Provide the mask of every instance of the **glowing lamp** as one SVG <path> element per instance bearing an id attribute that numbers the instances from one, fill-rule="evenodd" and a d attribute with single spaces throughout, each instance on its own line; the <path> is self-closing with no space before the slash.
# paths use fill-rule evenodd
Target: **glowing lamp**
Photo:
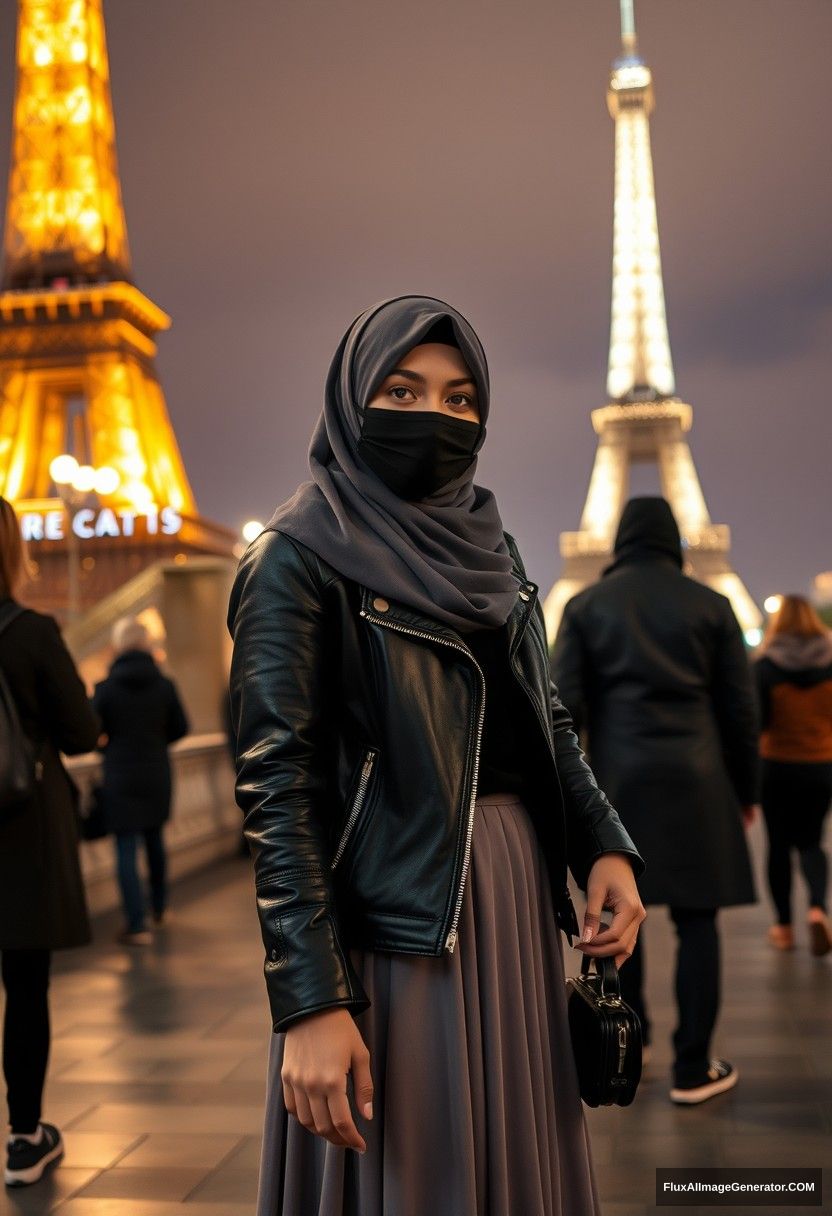
<path id="1" fill-rule="evenodd" d="M 244 525 L 241 531 L 244 539 L 248 544 L 257 538 L 264 529 L 264 525 L 260 521 L 254 520 L 249 520 Z"/>
<path id="2" fill-rule="evenodd" d="M 120 484 L 120 476 L 117 470 L 109 466 L 103 466 L 95 470 L 94 491 L 101 496 L 113 494 Z"/>
<path id="3" fill-rule="evenodd" d="M 49 467 L 50 476 L 56 485 L 67 485 L 71 484 L 79 468 L 77 460 L 71 454 L 61 454 L 51 461 Z"/>
<path id="4" fill-rule="evenodd" d="M 83 493 L 88 493 L 92 491 L 95 485 L 96 475 L 96 469 L 90 465 L 79 465 L 71 483 L 76 490 Z"/>

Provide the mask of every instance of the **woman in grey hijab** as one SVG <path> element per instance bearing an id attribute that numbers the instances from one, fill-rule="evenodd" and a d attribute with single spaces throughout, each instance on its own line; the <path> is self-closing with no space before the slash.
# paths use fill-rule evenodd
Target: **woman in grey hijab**
<path id="1" fill-rule="evenodd" d="M 232 722 L 237 741 L 237 795 L 254 864 L 273 1030 L 256 1216 L 599 1216 L 598 1193 L 569 1038 L 560 929 L 580 931 L 565 883 L 567 862 L 588 898 L 580 950 L 621 963 L 630 956 L 644 912 L 634 883 L 645 864 L 584 762 L 568 716 L 550 685 L 542 611 L 490 491 L 473 483 L 489 409 L 488 370 L 479 338 L 458 311 L 436 299 L 404 295 L 366 310 L 353 322 L 335 353 L 310 451 L 311 478 L 281 507 L 241 560 L 230 604 Z M 615 912 L 610 927 L 600 925 L 602 907 Z"/>

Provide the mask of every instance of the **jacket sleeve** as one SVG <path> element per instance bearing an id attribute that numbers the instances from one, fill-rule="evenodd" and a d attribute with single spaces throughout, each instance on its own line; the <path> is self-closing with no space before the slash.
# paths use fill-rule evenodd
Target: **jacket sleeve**
<path id="1" fill-rule="evenodd" d="M 725 600 L 723 612 L 718 626 L 712 684 L 712 701 L 719 728 L 725 762 L 739 802 L 744 806 L 758 803 L 760 795 L 759 718 L 752 673 L 742 633 L 729 601 Z"/>
<path id="2" fill-rule="evenodd" d="M 550 680 L 554 743 L 557 769 L 564 800 L 567 843 L 567 862 L 579 888 L 585 892 L 591 867 L 601 855 L 609 852 L 626 853 L 637 879 L 645 872 L 646 864 L 613 807 L 598 785 L 581 749 L 569 712 L 561 700 L 556 684 Z"/>
<path id="3" fill-rule="evenodd" d="M 36 674 L 38 701 L 42 709 L 44 728 L 51 741 L 59 750 L 68 755 L 82 754 L 95 748 L 100 731 L 100 721 L 92 705 L 56 622 L 52 617 L 39 616 L 39 635 L 37 639 Z"/>
<path id="4" fill-rule="evenodd" d="M 175 683 L 168 679 L 167 683 L 169 700 L 167 730 L 167 740 L 169 744 L 173 743 L 187 735 L 190 728 L 189 722 Z"/>
<path id="5" fill-rule="evenodd" d="M 234 642 L 230 679 L 231 724 L 236 738 L 236 797 L 244 816 L 244 831 L 254 862 L 257 907 L 266 955 L 264 968 L 274 1030 L 279 1032 L 303 1015 L 330 1007 L 344 1007 L 356 1014 L 371 1004 L 343 946 L 332 884 L 327 832 L 325 653 L 326 626 L 321 585 L 294 542 L 277 532 L 264 532 L 249 546 L 240 563 L 230 598 L 229 626 Z"/>
<path id="6" fill-rule="evenodd" d="M 573 728 L 578 735 L 586 722 L 586 676 L 583 643 L 572 600 L 565 607 L 552 653 L 552 672 L 561 702 L 567 707 L 571 717 Z"/>

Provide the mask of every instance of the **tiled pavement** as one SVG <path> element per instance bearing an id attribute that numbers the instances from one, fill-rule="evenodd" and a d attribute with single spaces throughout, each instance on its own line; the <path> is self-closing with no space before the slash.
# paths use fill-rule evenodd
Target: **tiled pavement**
<path id="1" fill-rule="evenodd" d="M 0 1196 L 0 1215 L 58 1213 L 70 1216 L 253 1216 L 268 1030 L 258 934 L 247 862 L 234 858 L 177 885 L 172 920 L 149 950 L 131 952 L 112 944 L 115 918 L 98 919 L 95 947 L 58 956 L 53 987 L 54 1042 L 45 1116 L 63 1126 L 67 1147 L 65 1164 L 40 1185 Z M 812 960 L 803 947 L 792 955 L 774 956 L 763 940 L 768 911 L 764 905 L 722 912 L 724 1005 L 714 1049 L 736 1062 L 743 1074 L 738 1088 L 698 1108 L 678 1109 L 667 1101 L 668 1039 L 674 1018 L 670 999 L 672 931 L 664 909 L 652 909 L 643 929 L 655 1033 L 654 1057 L 632 1108 L 587 1110 L 605 1216 L 642 1216 L 669 1211 L 652 1205 L 656 1165 L 824 1165 L 832 1161 L 832 958 Z M 739 1210 L 773 1216 L 797 1209 L 753 1206 Z M 761 828 L 757 824 L 750 835 L 760 876 Z M 820 1211 L 832 1213 L 832 1172 L 826 1171 L 827 1204 Z M 719 1209 L 696 1207 L 685 1211 L 712 1214 Z"/>

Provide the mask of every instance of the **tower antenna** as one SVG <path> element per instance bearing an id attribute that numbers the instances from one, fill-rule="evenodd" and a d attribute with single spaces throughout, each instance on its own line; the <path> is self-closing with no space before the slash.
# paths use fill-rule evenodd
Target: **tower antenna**
<path id="1" fill-rule="evenodd" d="M 625 56 L 630 57 L 635 57 L 638 55 L 635 24 L 634 0 L 620 0 L 621 26 L 622 45 Z"/>

